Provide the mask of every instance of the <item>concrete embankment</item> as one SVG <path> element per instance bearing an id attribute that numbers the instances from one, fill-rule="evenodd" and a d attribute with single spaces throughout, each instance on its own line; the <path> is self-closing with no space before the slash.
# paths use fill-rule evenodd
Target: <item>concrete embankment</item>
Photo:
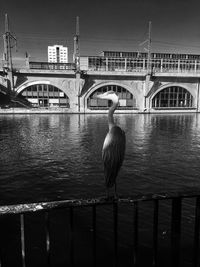
<path id="1" fill-rule="evenodd" d="M 25 108 L 7 108 L 5 109 L 0 109 L 0 114 L 52 114 L 59 113 L 57 114 L 68 113 L 75 113 L 77 112 L 72 112 L 71 110 L 63 108 L 53 109 L 37 108 L 29 108 L 31 109 Z"/>
<path id="2" fill-rule="evenodd" d="M 73 109 L 65 108 L 0 108 L 0 114 L 50 114 L 104 114 L 108 112 L 108 109 L 102 110 L 91 110 L 87 109 L 86 111 L 78 111 Z M 159 113 L 163 114 L 164 113 L 168 114 L 169 113 L 194 113 L 198 112 L 195 107 L 190 109 L 167 109 L 161 110 L 163 109 L 156 110 L 152 109 L 148 110 L 135 110 L 137 109 L 129 110 L 116 110 L 115 113 L 122 114 L 132 114 Z"/>
<path id="3" fill-rule="evenodd" d="M 103 110 L 86 110 L 85 112 L 83 111 L 77 111 L 73 109 L 65 108 L 5 108 L 1 109 L 0 107 L 0 114 L 90 114 L 94 113 L 95 114 L 99 113 L 100 114 L 107 113 L 108 111 L 107 109 Z M 139 111 L 137 110 L 116 110 L 115 114 L 116 113 L 124 113 L 128 114 L 133 113 L 139 113 Z"/>

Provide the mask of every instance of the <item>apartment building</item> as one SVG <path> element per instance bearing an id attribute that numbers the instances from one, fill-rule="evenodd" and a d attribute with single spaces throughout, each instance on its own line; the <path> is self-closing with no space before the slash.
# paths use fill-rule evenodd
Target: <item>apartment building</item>
<path id="1" fill-rule="evenodd" d="M 48 46 L 48 62 L 59 63 L 68 63 L 68 47 L 65 47 L 61 45 L 56 45 L 52 46 Z"/>

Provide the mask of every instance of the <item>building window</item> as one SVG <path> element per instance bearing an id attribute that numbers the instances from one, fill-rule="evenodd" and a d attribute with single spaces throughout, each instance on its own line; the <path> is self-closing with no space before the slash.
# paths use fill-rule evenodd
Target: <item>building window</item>
<path id="1" fill-rule="evenodd" d="M 169 87 L 164 89 L 156 94 L 152 101 L 152 107 L 155 108 L 188 108 L 192 107 L 193 102 L 193 98 L 191 94 L 185 89 L 181 87 L 175 86 L 171 87 Z"/>
<path id="2" fill-rule="evenodd" d="M 27 99 L 34 107 L 65 107 L 69 108 L 70 105 L 68 96 L 62 91 L 56 87 L 51 85 L 45 84 L 39 84 L 37 85 L 32 85 L 24 89 L 20 94 L 21 95 Z"/>
<path id="3" fill-rule="evenodd" d="M 97 95 L 100 94 L 104 93 L 111 90 L 115 92 L 119 97 L 119 104 L 118 109 L 135 109 L 137 108 L 136 104 L 136 100 L 132 94 L 127 90 L 124 88 L 120 86 L 114 85 L 108 85 L 100 88 L 91 94 L 88 99 L 87 105 L 89 109 L 107 109 L 110 107 L 111 103 L 111 101 L 96 98 Z"/>

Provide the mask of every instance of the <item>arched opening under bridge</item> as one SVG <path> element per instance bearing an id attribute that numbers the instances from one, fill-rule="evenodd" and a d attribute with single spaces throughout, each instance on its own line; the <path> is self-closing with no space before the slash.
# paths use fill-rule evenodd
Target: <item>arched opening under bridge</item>
<path id="1" fill-rule="evenodd" d="M 159 108 L 163 109 L 168 108 L 192 108 L 193 106 L 193 97 L 189 91 L 182 87 L 176 86 L 170 86 L 172 87 L 168 87 L 160 91 L 156 94 L 152 100 L 152 108 Z"/>
<path id="2" fill-rule="evenodd" d="M 0 83 L 0 108 L 3 108 L 9 105 L 10 103 L 10 97 L 8 93 L 7 94 L 7 89 L 2 85 Z"/>
<path id="3" fill-rule="evenodd" d="M 63 91 L 56 87 L 52 85 L 48 84 L 34 84 L 27 87 L 22 91 L 20 92 L 19 96 L 21 96 L 25 98 L 31 103 L 33 107 L 65 107 L 69 108 L 69 98 Z"/>
<path id="4" fill-rule="evenodd" d="M 136 100 L 132 93 L 131 93 L 126 89 L 118 85 L 106 85 L 104 86 L 99 88 L 90 95 L 87 100 L 87 107 L 90 109 L 100 109 L 98 110 L 104 109 L 108 109 L 111 105 L 112 104 L 110 100 L 101 99 L 97 99 L 96 96 L 99 94 L 101 94 L 111 90 L 115 92 L 119 97 L 119 104 L 118 109 L 137 109 L 136 102 Z"/>

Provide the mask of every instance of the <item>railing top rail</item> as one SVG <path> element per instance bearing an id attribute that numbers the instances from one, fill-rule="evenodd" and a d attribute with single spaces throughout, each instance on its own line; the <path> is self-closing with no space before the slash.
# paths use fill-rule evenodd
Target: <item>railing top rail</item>
<path id="1" fill-rule="evenodd" d="M 38 61 L 29 61 L 29 63 L 34 64 L 42 64 L 57 65 L 73 65 L 76 63 L 68 62 L 52 62 Z"/>
<path id="2" fill-rule="evenodd" d="M 51 62 L 38 62 L 30 61 L 29 64 L 29 68 L 32 69 L 41 69 L 39 68 L 44 69 L 56 69 L 58 68 L 60 70 L 74 70 L 75 68 L 75 64 L 73 63 L 66 63 L 62 62 L 64 63 L 58 62 L 59 63 Z"/>
<path id="3" fill-rule="evenodd" d="M 116 198 L 111 197 L 109 198 L 105 197 L 101 197 L 84 199 L 72 199 L 56 201 L 43 202 L 33 203 L 22 204 L 8 205 L 0 206 L 0 215 L 26 213 L 30 212 L 45 211 L 53 209 L 73 207 L 91 206 L 96 205 L 103 205 L 117 203 L 131 203 L 143 201 L 162 200 L 178 198 L 191 198 L 200 196 L 200 188 L 198 191 L 196 188 L 193 190 L 181 192 L 176 192 L 162 193 L 150 194 L 130 196 L 120 196 Z"/>

